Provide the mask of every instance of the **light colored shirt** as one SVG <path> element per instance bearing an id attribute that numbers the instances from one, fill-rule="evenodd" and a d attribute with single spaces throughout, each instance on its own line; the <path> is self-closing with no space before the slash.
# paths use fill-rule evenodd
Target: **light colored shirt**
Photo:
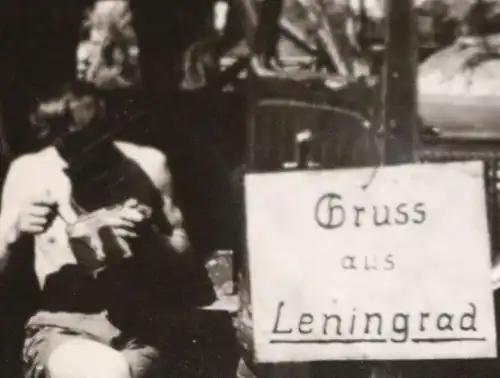
<path id="1" fill-rule="evenodd" d="M 68 165 L 54 147 L 49 147 L 39 152 L 22 156 L 13 162 L 7 175 L 2 194 L 2 210 L 0 214 L 0 260 L 4 266 L 10 252 L 8 247 L 13 241 L 13 230 L 22 208 L 27 201 L 44 196 L 56 200 L 59 214 L 44 233 L 35 236 L 35 271 L 42 289 L 48 275 L 57 271 L 64 265 L 77 263 L 67 235 L 67 225 L 76 221 L 78 217 L 71 204 L 72 192 L 71 182 L 63 170 Z M 151 147 L 141 146 L 125 142 L 118 141 L 114 144 L 124 155 L 135 162 L 148 176 L 162 194 L 164 205 L 163 211 L 173 230 L 173 234 L 165 239 L 174 249 L 181 253 L 189 248 L 189 241 L 183 226 L 183 218 L 180 211 L 173 202 L 172 195 L 171 175 L 168 169 L 166 157 L 162 152 Z M 94 247 L 100 243 L 91 243 Z"/>

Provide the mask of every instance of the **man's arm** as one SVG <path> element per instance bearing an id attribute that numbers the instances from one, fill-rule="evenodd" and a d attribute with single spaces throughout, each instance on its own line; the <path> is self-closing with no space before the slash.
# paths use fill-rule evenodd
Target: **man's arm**
<path id="1" fill-rule="evenodd" d="M 151 160 L 152 164 L 152 177 L 153 181 L 161 193 L 163 200 L 163 211 L 166 218 L 172 227 L 172 234 L 168 239 L 169 243 L 173 249 L 179 253 L 183 253 L 190 249 L 190 241 L 184 226 L 184 219 L 181 211 L 175 204 L 173 199 L 172 176 L 168 166 L 167 157 L 159 151 L 155 151 Z"/>
<path id="2" fill-rule="evenodd" d="M 190 249 L 190 241 L 184 226 L 184 221 L 182 213 L 173 200 L 172 176 L 168 164 L 166 155 L 156 148 L 141 146 L 125 142 L 116 142 L 117 147 L 130 158 L 132 158 L 145 172 L 162 195 L 163 203 L 163 212 L 172 227 L 172 235 L 167 238 L 170 245 L 177 253 L 184 253 Z"/>
<path id="3" fill-rule="evenodd" d="M 0 218 L 0 273 L 2 273 L 7 265 L 10 254 L 14 245 L 19 239 L 19 235 L 16 224 L 21 206 L 22 197 L 23 195 L 22 191 L 24 187 L 23 178 L 23 166 L 25 162 L 25 158 L 21 157 L 12 163 L 7 173 L 2 192 Z"/>

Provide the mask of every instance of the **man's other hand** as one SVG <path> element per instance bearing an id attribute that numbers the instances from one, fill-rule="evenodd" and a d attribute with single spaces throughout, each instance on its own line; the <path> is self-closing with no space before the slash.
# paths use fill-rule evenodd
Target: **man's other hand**
<path id="1" fill-rule="evenodd" d="M 18 236 L 24 234 L 33 235 L 37 235 L 45 232 L 52 222 L 55 216 L 57 207 L 57 203 L 48 194 L 29 200 L 25 205 L 21 207 L 16 225 Z"/>

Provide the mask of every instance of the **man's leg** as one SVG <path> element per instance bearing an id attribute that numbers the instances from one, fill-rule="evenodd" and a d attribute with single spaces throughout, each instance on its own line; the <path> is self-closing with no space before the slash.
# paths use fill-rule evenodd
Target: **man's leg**
<path id="1" fill-rule="evenodd" d="M 131 378 L 129 366 L 127 361 L 124 355 L 108 346 L 98 342 L 81 338 L 77 338 L 67 341 L 58 346 L 48 357 L 46 369 L 49 378 Z"/>
<path id="2" fill-rule="evenodd" d="M 28 329 L 23 354 L 25 378 L 131 378 L 131 370 L 125 356 L 104 343 L 98 342 L 84 334 L 80 334 L 64 328 L 45 326 Z"/>

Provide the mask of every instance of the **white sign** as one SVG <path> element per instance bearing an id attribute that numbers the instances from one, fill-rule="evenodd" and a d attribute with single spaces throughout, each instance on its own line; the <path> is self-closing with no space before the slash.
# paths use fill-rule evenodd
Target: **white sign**
<path id="1" fill-rule="evenodd" d="M 491 277 L 490 246 L 487 225 L 486 204 L 482 162 L 398 166 L 368 169 L 250 174 L 246 176 L 247 239 L 249 255 L 256 361 L 261 362 L 280 362 L 357 359 L 373 360 L 483 358 L 496 356 L 496 338 Z"/>

